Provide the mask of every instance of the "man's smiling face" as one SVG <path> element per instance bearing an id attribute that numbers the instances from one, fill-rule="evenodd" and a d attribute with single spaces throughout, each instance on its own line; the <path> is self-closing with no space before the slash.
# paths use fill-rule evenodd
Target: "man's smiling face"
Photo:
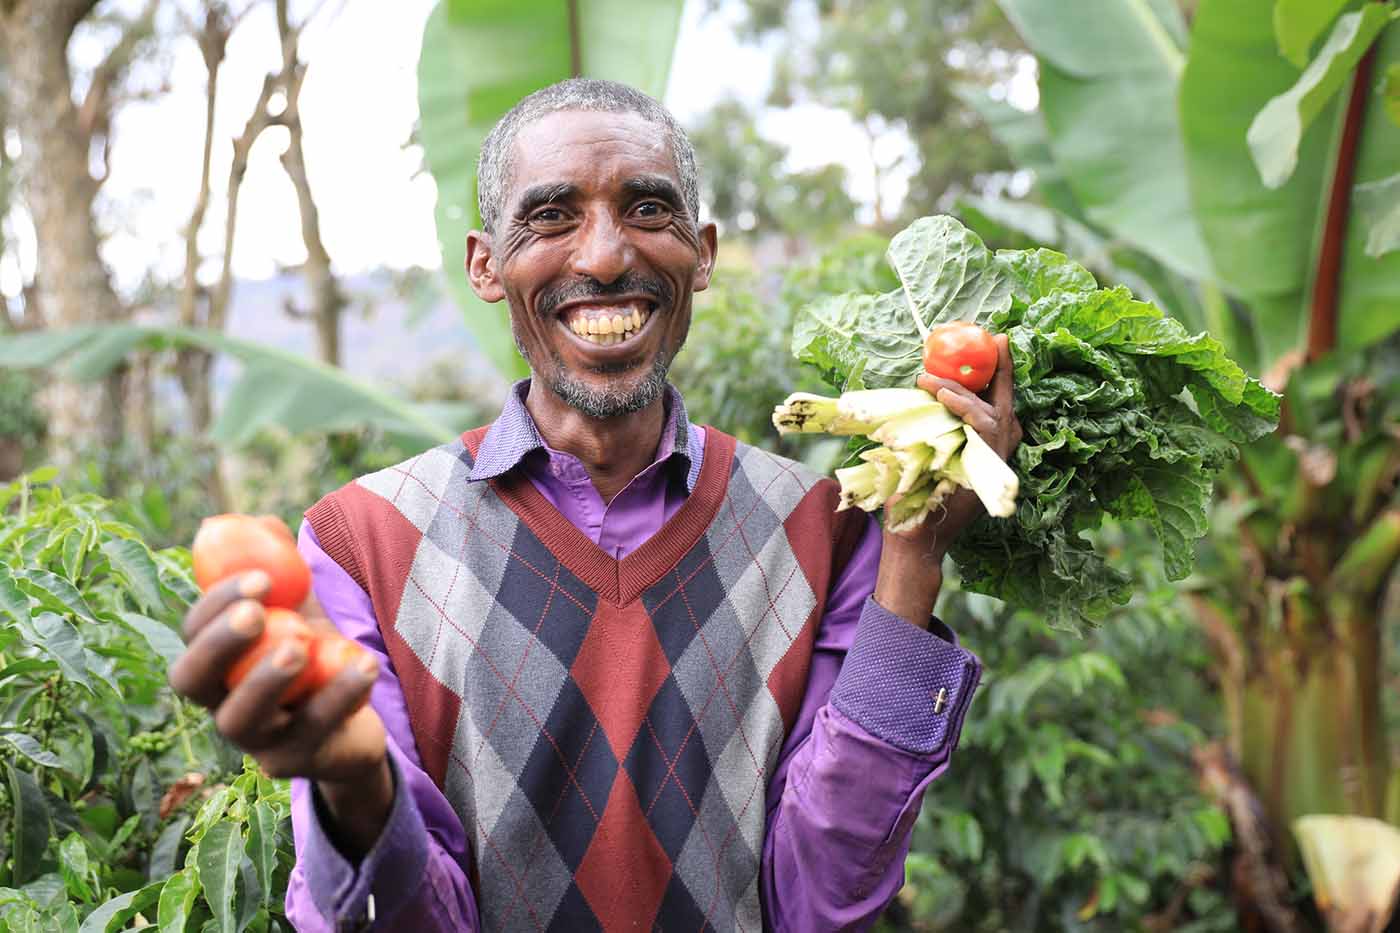
<path id="1" fill-rule="evenodd" d="M 495 234 L 488 240 L 473 232 L 467 256 L 473 286 L 485 300 L 508 299 L 515 340 L 539 381 L 571 406 L 595 418 L 613 417 L 642 409 L 661 396 L 667 367 L 684 342 L 689 327 L 693 292 L 706 288 L 714 260 L 715 227 L 699 225 L 684 203 L 676 167 L 663 129 L 634 113 L 564 111 L 551 113 L 522 128 L 514 142 L 513 164 Z"/>

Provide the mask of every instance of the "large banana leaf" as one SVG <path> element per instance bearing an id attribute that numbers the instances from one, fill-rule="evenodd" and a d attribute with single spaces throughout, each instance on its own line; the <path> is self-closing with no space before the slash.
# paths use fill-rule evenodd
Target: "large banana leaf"
<path id="1" fill-rule="evenodd" d="M 508 309 L 504 302 L 492 306 L 478 299 L 467 284 L 464 270 L 466 232 L 477 223 L 475 172 L 480 145 L 495 122 L 524 96 L 574 73 L 573 51 L 576 41 L 581 74 L 624 82 L 659 98 L 664 92 L 684 0 L 649 0 L 644 4 L 615 0 L 443 0 L 430 16 L 424 34 L 419 67 L 419 94 L 422 145 L 438 191 L 436 217 L 444 271 L 469 327 L 485 354 L 508 379 L 527 373 L 511 337 Z"/>
<path id="2" fill-rule="evenodd" d="M 1089 220 L 1180 273 L 1199 280 L 1212 279 L 1212 268 L 1187 196 L 1186 168 L 1176 108 L 1176 90 L 1185 59 L 1186 28 L 1172 0 L 1000 0 L 1001 6 L 1039 59 L 1041 106 L 1049 132 L 1052 152 Z"/>
<path id="3" fill-rule="evenodd" d="M 1299 79 L 1299 70 L 1280 57 L 1272 22 L 1274 0 L 1201 0 L 1193 21 L 1190 57 L 1183 76 L 1180 103 L 1192 201 L 1223 285 L 1252 306 L 1264 364 L 1299 345 L 1306 326 L 1308 299 L 1340 132 L 1346 93 L 1337 94 L 1316 117 L 1299 145 L 1297 167 L 1289 181 L 1274 191 L 1264 187 L 1245 138 L 1252 122 L 1269 101 L 1289 90 Z M 1338 339 L 1343 349 L 1366 346 L 1400 326 L 1400 253 L 1392 252 L 1378 258 L 1366 254 L 1368 226 L 1354 215 L 1347 234 L 1340 289 Z M 1353 179 L 1359 184 L 1382 180 L 1400 170 L 1400 129 L 1386 119 L 1381 95 L 1370 95 Z M 1375 42 L 1375 76 L 1400 59 L 1400 28 L 1390 28 Z"/>
<path id="4" fill-rule="evenodd" d="M 135 350 L 193 346 L 232 356 L 243 363 L 242 371 L 224 400 L 210 433 L 213 441 L 231 445 L 247 443 L 263 428 L 277 426 L 293 433 L 374 426 L 405 442 L 428 445 L 449 441 L 469 425 L 451 422 L 442 409 L 416 405 L 351 377 L 345 371 L 285 350 L 230 337 L 213 331 L 174 327 L 128 325 L 122 324 L 0 336 L 0 367 L 54 368 L 76 381 L 102 378 Z"/>

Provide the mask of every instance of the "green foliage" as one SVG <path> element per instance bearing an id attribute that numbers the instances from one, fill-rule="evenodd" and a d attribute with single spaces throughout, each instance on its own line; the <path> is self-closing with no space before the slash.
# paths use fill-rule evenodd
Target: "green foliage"
<path id="1" fill-rule="evenodd" d="M 854 222 L 856 206 L 846 190 L 846 167 L 834 164 L 797 172 L 785 169 L 788 148 L 759 134 L 755 115 L 733 97 L 719 101 L 688 133 L 696 151 L 702 198 L 708 209 L 710 219 L 721 223 L 725 234 L 751 231 L 822 240 Z"/>
<path id="2" fill-rule="evenodd" d="M 1021 45 L 1003 17 L 986 0 L 822 0 L 796 3 L 785 0 L 744 0 L 744 31 L 754 37 L 777 37 L 777 70 L 769 103 L 779 107 L 811 102 L 844 110 L 875 139 L 889 125 L 905 129 L 916 151 L 904 166 L 912 175 L 898 217 L 911 218 L 936 211 L 950 192 L 982 189 L 995 172 L 1009 168 L 1005 158 L 956 92 L 960 82 L 986 87 L 1009 77 L 1015 66 L 1013 54 Z M 902 162 L 881 156 L 877 171 L 887 174 Z M 898 219 L 877 212 L 877 226 Z"/>
<path id="3" fill-rule="evenodd" d="M 1150 928 L 1198 932 L 1234 930 L 1232 910 L 1223 895 L 1222 850 L 1230 839 L 1227 817 L 1198 792 L 1190 753 L 1219 724 L 1206 677 L 1208 659 L 1192 622 L 1177 609 L 1177 598 L 1151 560 L 1129 558 L 1146 553 L 1146 541 L 1109 525 L 1101 542 L 1132 563 L 1134 601 L 1082 642 L 1064 639 L 1033 612 L 1010 611 L 994 601 L 947 587 L 938 611 L 985 664 L 984 682 L 970 711 L 948 773 L 933 785 L 923 804 L 906 869 L 906 885 L 884 922 L 884 929 L 983 931 L 1113 931 Z"/>
<path id="4" fill-rule="evenodd" d="M 166 930 L 285 930 L 281 901 L 292 859 L 287 784 L 268 779 L 217 737 L 205 712 L 176 697 L 167 685 L 166 665 L 184 649 L 176 627 L 194 595 L 187 550 L 147 548 L 134 527 L 117 519 L 109 503 L 91 494 L 65 495 L 40 472 L 0 489 L 0 733 L 6 759 L 0 787 L 0 931 L 121 930 L 138 914 Z"/>
<path id="5" fill-rule="evenodd" d="M 44 432 L 45 422 L 37 406 L 35 398 L 37 389 L 33 379 L 26 373 L 0 367 L 0 439 L 9 439 L 19 442 L 21 446 L 37 444 Z"/>
<path id="6" fill-rule="evenodd" d="M 242 364 L 242 371 L 228 391 L 210 432 L 213 442 L 235 446 L 248 442 L 258 431 L 275 426 L 292 432 L 338 430 L 371 426 L 426 445 L 444 442 L 457 434 L 435 417 L 435 411 L 408 401 L 382 387 L 358 380 L 343 370 L 285 349 L 231 337 L 215 331 L 174 326 L 118 324 L 86 326 L 0 336 L 0 366 L 35 369 L 53 367 L 66 378 L 82 381 L 105 377 L 137 350 L 192 346 L 231 356 Z"/>

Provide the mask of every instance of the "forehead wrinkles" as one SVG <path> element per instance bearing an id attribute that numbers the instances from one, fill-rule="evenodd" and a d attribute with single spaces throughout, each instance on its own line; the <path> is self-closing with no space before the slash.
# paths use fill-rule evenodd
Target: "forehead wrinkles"
<path id="1" fill-rule="evenodd" d="M 586 188 L 599 181 L 614 181 L 640 174 L 664 174 L 681 190 L 679 167 L 663 129 L 640 118 L 598 121 L 601 125 L 555 119 L 561 114 L 550 114 L 521 128 L 512 144 L 505 168 L 505 187 L 509 194 L 506 209 L 514 205 L 521 189 L 534 183 L 554 180 L 571 182 Z M 615 118 L 626 118 L 632 115 L 606 115 Z"/>

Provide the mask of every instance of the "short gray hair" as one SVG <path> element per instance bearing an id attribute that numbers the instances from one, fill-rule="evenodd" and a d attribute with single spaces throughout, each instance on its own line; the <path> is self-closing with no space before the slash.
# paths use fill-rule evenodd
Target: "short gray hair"
<path id="1" fill-rule="evenodd" d="M 699 219 L 699 193 L 694 149 L 682 127 L 665 107 L 653 98 L 627 85 L 612 81 L 578 77 L 564 80 L 528 95 L 500 119 L 483 142 L 477 168 L 478 207 L 484 230 L 493 236 L 504 207 L 504 200 L 514 166 L 514 144 L 521 129 L 552 113 L 566 111 L 633 113 L 662 128 L 670 147 L 686 208 L 695 224 Z"/>

